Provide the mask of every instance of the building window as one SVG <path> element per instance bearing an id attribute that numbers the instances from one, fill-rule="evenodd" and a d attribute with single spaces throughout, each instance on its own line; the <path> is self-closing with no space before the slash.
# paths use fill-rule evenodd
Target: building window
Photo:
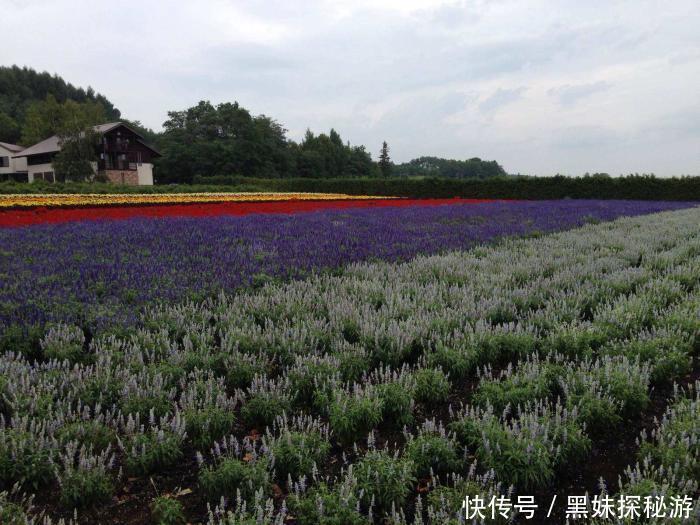
<path id="1" fill-rule="evenodd" d="M 54 177 L 54 172 L 52 171 L 48 171 L 50 172 L 45 172 L 43 173 L 43 177 L 46 182 L 55 182 Z"/>
<path id="2" fill-rule="evenodd" d="M 9 157 L 7 156 L 4 156 L 0 157 L 0 167 L 9 167 Z"/>

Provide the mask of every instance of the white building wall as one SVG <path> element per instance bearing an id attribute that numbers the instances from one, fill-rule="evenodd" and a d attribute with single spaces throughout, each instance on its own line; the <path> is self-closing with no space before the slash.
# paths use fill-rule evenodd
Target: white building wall
<path id="1" fill-rule="evenodd" d="M 6 167 L 0 167 L 0 174 L 6 174 L 11 173 L 22 172 L 27 171 L 27 162 L 25 157 L 16 159 L 12 156 L 19 154 L 15 151 L 12 151 L 0 146 L 0 157 L 7 157 L 10 164 Z"/>
<path id="2" fill-rule="evenodd" d="M 53 173 L 53 167 L 51 163 L 44 163 L 46 164 L 29 165 L 27 166 L 28 176 L 28 182 L 35 182 L 37 173 L 45 173 L 49 172 Z"/>
<path id="3" fill-rule="evenodd" d="M 142 163 L 137 166 L 137 171 L 138 185 L 154 185 L 153 172 L 153 167 L 151 163 Z"/>
<path id="4" fill-rule="evenodd" d="M 27 159 L 26 157 L 21 157 L 19 158 L 15 158 L 11 159 L 11 166 L 13 162 L 14 164 L 14 171 L 17 172 L 27 172 L 28 170 Z"/>

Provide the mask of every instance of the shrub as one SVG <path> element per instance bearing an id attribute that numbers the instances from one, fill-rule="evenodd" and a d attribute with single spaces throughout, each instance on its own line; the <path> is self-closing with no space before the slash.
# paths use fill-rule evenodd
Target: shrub
<path id="1" fill-rule="evenodd" d="M 50 436 L 50 432 L 46 423 L 23 419 L 16 422 L 15 427 L 11 428 L 4 428 L 0 425 L 0 481 L 6 486 L 11 486 L 18 482 L 22 487 L 37 489 L 52 479 L 53 475 L 53 460 L 56 454 L 57 442 Z"/>
<path id="2" fill-rule="evenodd" d="M 290 390 L 290 384 L 288 379 L 277 381 L 270 380 L 265 377 L 257 376 L 251 384 L 248 390 L 248 398 L 244 404 L 241 411 L 242 417 L 249 426 L 263 429 L 274 422 L 277 417 L 281 416 L 286 412 L 290 412 L 292 407 L 292 402 Z"/>
<path id="3" fill-rule="evenodd" d="M 410 459 L 398 457 L 398 453 L 391 454 L 385 450 L 369 450 L 359 462 L 353 465 L 352 473 L 357 480 L 357 486 L 362 492 L 361 501 L 366 508 L 373 502 L 377 510 L 388 513 L 392 506 L 401 507 L 411 492 L 416 479 L 413 474 L 415 467 Z"/>
<path id="4" fill-rule="evenodd" d="M 290 475 L 292 479 L 297 479 L 303 476 L 310 477 L 315 466 L 323 464 L 330 451 L 329 435 L 328 427 L 315 420 L 308 418 L 296 418 L 289 422 L 285 419 L 279 418 L 275 437 L 269 431 L 264 444 L 268 449 L 274 468 L 277 480 L 281 483 L 285 483 Z"/>
<path id="5" fill-rule="evenodd" d="M 640 364 L 637 360 L 633 361 L 624 356 L 618 357 L 605 357 L 593 361 L 582 361 L 567 377 L 569 395 L 577 396 L 586 393 L 590 385 L 599 385 L 600 389 L 620 404 L 620 416 L 625 417 L 633 417 L 640 413 L 649 403 L 650 368 L 648 364 Z"/>
<path id="6" fill-rule="evenodd" d="M 299 484 L 295 484 L 296 488 L 286 500 L 290 511 L 296 518 L 298 525 L 370 525 L 371 521 L 360 512 L 360 502 L 357 495 L 356 481 L 352 477 L 347 477 L 331 489 L 326 483 L 322 482 L 306 492 L 302 491 L 305 487 L 299 488 Z"/>
<path id="7" fill-rule="evenodd" d="M 145 372 L 140 372 L 136 375 L 132 375 L 125 384 L 121 395 L 120 404 L 121 409 L 124 414 L 139 414 L 142 418 L 151 413 L 158 418 L 171 414 L 175 407 L 174 399 L 176 392 L 175 388 L 168 388 L 166 378 L 160 373 L 152 375 Z"/>
<path id="8" fill-rule="evenodd" d="M 90 361 L 94 357 L 84 352 L 85 336 L 82 329 L 76 326 L 70 326 L 61 324 L 50 328 L 40 342 L 40 344 L 43 354 L 46 359 L 56 359 L 60 361 L 67 360 L 71 363 L 77 363 Z"/>
<path id="9" fill-rule="evenodd" d="M 363 387 L 354 383 L 351 393 L 338 389 L 333 392 L 329 410 L 329 421 L 334 434 L 343 444 L 348 444 L 366 437 L 368 432 L 374 428 L 381 422 L 384 402 L 375 388 L 370 385 Z"/>
<path id="10" fill-rule="evenodd" d="M 477 358 L 476 349 L 468 347 L 453 346 L 443 343 L 439 343 L 433 351 L 426 353 L 426 359 L 427 365 L 434 368 L 439 368 L 447 372 L 451 378 L 458 380 L 466 378 L 476 368 Z"/>
<path id="11" fill-rule="evenodd" d="M 361 348 L 352 348 L 338 352 L 336 355 L 339 361 L 338 368 L 342 380 L 346 382 L 355 382 L 359 380 L 366 371 L 370 369 L 371 365 L 370 359 L 366 351 Z"/>
<path id="12" fill-rule="evenodd" d="M 113 468 L 114 456 L 111 452 L 109 447 L 96 456 L 83 445 L 79 447 L 77 442 L 68 442 L 61 456 L 60 461 L 60 468 L 56 467 L 55 474 L 61 489 L 61 503 L 68 508 L 83 507 L 100 503 L 109 499 L 114 489 L 109 471 Z"/>
<path id="13" fill-rule="evenodd" d="M 556 470 L 564 464 L 581 459 L 590 449 L 591 443 L 579 425 L 577 410 L 567 410 L 559 404 L 538 403 L 524 406 L 516 412 L 513 418 L 495 416 L 492 409 L 465 408 L 457 420 L 448 427 L 455 432 L 461 443 L 471 449 L 481 464 L 495 471 L 498 479 L 522 489 L 542 488 L 554 478 Z"/>
<path id="14" fill-rule="evenodd" d="M 557 363 L 561 361 L 557 356 L 542 362 L 536 355 L 519 364 L 516 370 L 511 364 L 500 374 L 498 378 L 494 378 L 489 368 L 485 369 L 480 383 L 473 397 L 474 403 L 483 406 L 491 405 L 495 411 L 501 412 L 508 405 L 514 407 L 539 400 L 553 397 L 558 387 L 558 380 L 564 369 L 562 365 Z"/>
<path id="15" fill-rule="evenodd" d="M 606 346 L 602 350 L 605 355 L 616 356 L 624 355 L 632 360 L 637 359 L 645 363 L 649 363 L 651 370 L 651 381 L 655 384 L 669 384 L 690 372 L 692 363 L 692 338 L 682 332 L 674 330 L 652 328 L 651 330 L 645 330 L 637 334 L 632 338 L 622 341 L 617 341 Z"/>
<path id="16" fill-rule="evenodd" d="M 400 369 L 392 371 L 388 368 L 379 368 L 372 373 L 370 378 L 375 385 L 378 396 L 382 401 L 383 409 L 382 413 L 384 421 L 400 427 L 409 424 L 413 421 L 415 380 L 406 365 Z"/>
<path id="17" fill-rule="evenodd" d="M 106 449 L 116 443 L 117 434 L 114 429 L 98 419 L 89 419 L 72 422 L 65 425 L 58 430 L 56 434 L 58 441 L 65 442 L 76 441 L 81 444 L 94 451 L 101 451 Z"/>
<path id="18" fill-rule="evenodd" d="M 209 501 L 217 501 L 222 497 L 233 500 L 240 496 L 243 500 L 251 501 L 260 488 L 265 493 L 269 492 L 268 458 L 260 456 L 250 441 L 245 440 L 241 444 L 232 437 L 224 440 L 216 445 L 213 450 L 213 463 L 204 465 L 204 458 L 198 455 L 198 460 L 200 464 L 199 485 Z"/>
<path id="19" fill-rule="evenodd" d="M 161 496 L 154 498 L 151 507 L 151 520 L 154 525 L 184 525 L 187 521 L 184 515 L 183 505 L 174 498 L 166 496 Z"/>
<path id="20" fill-rule="evenodd" d="M 413 462 L 415 469 L 415 473 L 418 478 L 425 478 L 429 476 L 458 472 L 464 463 L 459 451 L 459 447 L 454 437 L 446 432 L 442 424 L 437 425 L 434 420 L 424 422 L 416 437 L 410 434 L 406 436 L 406 446 L 405 457 Z"/>
<path id="21" fill-rule="evenodd" d="M 32 509 L 32 498 L 20 497 L 18 501 L 13 501 L 17 495 L 15 491 L 9 494 L 6 491 L 0 492 L 0 522 L 4 525 L 31 525 L 32 521 L 29 515 Z"/>
<path id="22" fill-rule="evenodd" d="M 314 399 L 316 391 L 327 387 L 331 380 L 337 376 L 340 363 L 337 358 L 330 356 L 319 357 L 317 356 L 297 356 L 295 365 L 289 369 L 288 374 L 292 391 L 294 392 L 294 400 L 297 406 L 305 407 L 312 403 Z"/>
<path id="23" fill-rule="evenodd" d="M 129 416 L 125 429 L 124 439 L 119 438 L 118 442 L 120 447 L 125 455 L 125 465 L 128 472 L 133 475 L 146 475 L 156 472 L 161 469 L 171 466 L 182 457 L 182 447 L 186 433 L 185 424 L 179 413 L 169 418 L 164 416 L 157 424 L 152 416 L 152 420 L 156 423 L 145 430 L 140 425 L 138 417 Z"/>
<path id="24" fill-rule="evenodd" d="M 416 371 L 414 374 L 416 385 L 414 394 L 416 401 L 432 405 L 446 402 L 450 393 L 451 385 L 447 377 L 440 369 L 430 368 L 423 368 Z"/>
<path id="25" fill-rule="evenodd" d="M 639 450 L 639 460 L 643 461 L 648 458 L 655 464 L 669 470 L 671 469 L 678 475 L 688 479 L 700 479 L 700 382 L 695 382 L 696 395 L 687 397 L 679 395 L 676 400 L 666 411 L 662 419 L 650 433 L 642 432 Z"/>
<path id="26" fill-rule="evenodd" d="M 205 450 L 215 442 L 231 432 L 236 421 L 234 411 L 237 404 L 237 398 L 231 398 L 227 396 L 223 380 L 217 380 L 205 374 L 191 373 L 183 383 L 184 389 L 178 402 L 179 408 L 185 420 L 187 436 L 197 450 Z"/>
<path id="27" fill-rule="evenodd" d="M 506 491 L 500 482 L 496 482 L 494 470 L 490 470 L 481 475 L 476 474 L 476 464 L 472 464 L 466 476 L 458 474 L 450 474 L 429 487 L 433 488 L 427 496 L 427 514 L 431 523 L 437 523 L 449 525 L 460 525 L 465 523 L 465 512 L 463 508 L 465 498 L 469 497 L 472 501 L 477 497 L 488 503 L 494 498 L 511 494 L 512 488 Z M 513 522 L 509 519 L 497 514 L 494 520 L 489 519 L 488 524 L 505 525 Z"/>
<path id="28" fill-rule="evenodd" d="M 217 406 L 211 406 L 199 409 L 193 408 L 187 409 L 182 413 L 185 420 L 187 434 L 192 443 L 195 448 L 201 450 L 210 446 L 217 440 L 230 433 L 236 421 L 235 414 L 228 409 Z"/>
<path id="29" fill-rule="evenodd" d="M 227 357 L 225 361 L 225 366 L 226 370 L 225 377 L 227 386 L 230 390 L 237 389 L 245 389 L 249 387 L 255 376 L 261 375 L 266 375 L 269 371 L 269 364 L 263 356 L 259 355 L 253 355 L 237 351 Z"/>

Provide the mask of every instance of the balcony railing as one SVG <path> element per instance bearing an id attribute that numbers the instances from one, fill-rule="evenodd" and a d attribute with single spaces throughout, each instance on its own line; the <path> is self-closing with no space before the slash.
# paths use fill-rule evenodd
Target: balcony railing
<path id="1" fill-rule="evenodd" d="M 129 160 L 120 160 L 116 162 L 113 162 L 109 160 L 99 159 L 97 165 L 99 171 L 112 170 L 129 171 L 133 171 L 137 170 L 138 164 L 137 162 Z"/>

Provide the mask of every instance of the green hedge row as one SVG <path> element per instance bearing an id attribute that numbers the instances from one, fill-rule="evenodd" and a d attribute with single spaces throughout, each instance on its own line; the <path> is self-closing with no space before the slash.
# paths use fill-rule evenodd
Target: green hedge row
<path id="1" fill-rule="evenodd" d="M 314 179 L 310 178 L 278 179 L 257 179 L 234 176 L 195 177 L 195 185 L 158 185 L 150 187 L 125 186 L 99 183 L 76 183 L 54 184 L 39 182 L 30 184 L 9 182 L 0 183 L 0 193 L 162 193 L 234 191 L 328 192 L 361 195 L 380 195 L 425 198 L 494 198 L 535 200 L 546 199 L 577 198 L 655 200 L 700 200 L 700 177 L 660 178 L 644 176 L 611 177 L 594 175 L 581 177 L 503 177 L 483 179 L 403 178 Z"/>
<path id="2" fill-rule="evenodd" d="M 283 191 L 326 192 L 373 195 L 388 195 L 414 197 L 448 198 L 452 197 L 522 199 L 528 200 L 574 198 L 661 200 L 700 200 L 700 177 L 658 178 L 651 176 L 635 176 L 619 177 L 597 176 L 574 177 L 557 176 L 553 177 L 504 177 L 480 179 L 419 178 L 311 179 L 248 179 L 237 177 L 196 177 L 195 182 L 206 182 L 233 187 L 245 187 L 260 191 Z"/>

